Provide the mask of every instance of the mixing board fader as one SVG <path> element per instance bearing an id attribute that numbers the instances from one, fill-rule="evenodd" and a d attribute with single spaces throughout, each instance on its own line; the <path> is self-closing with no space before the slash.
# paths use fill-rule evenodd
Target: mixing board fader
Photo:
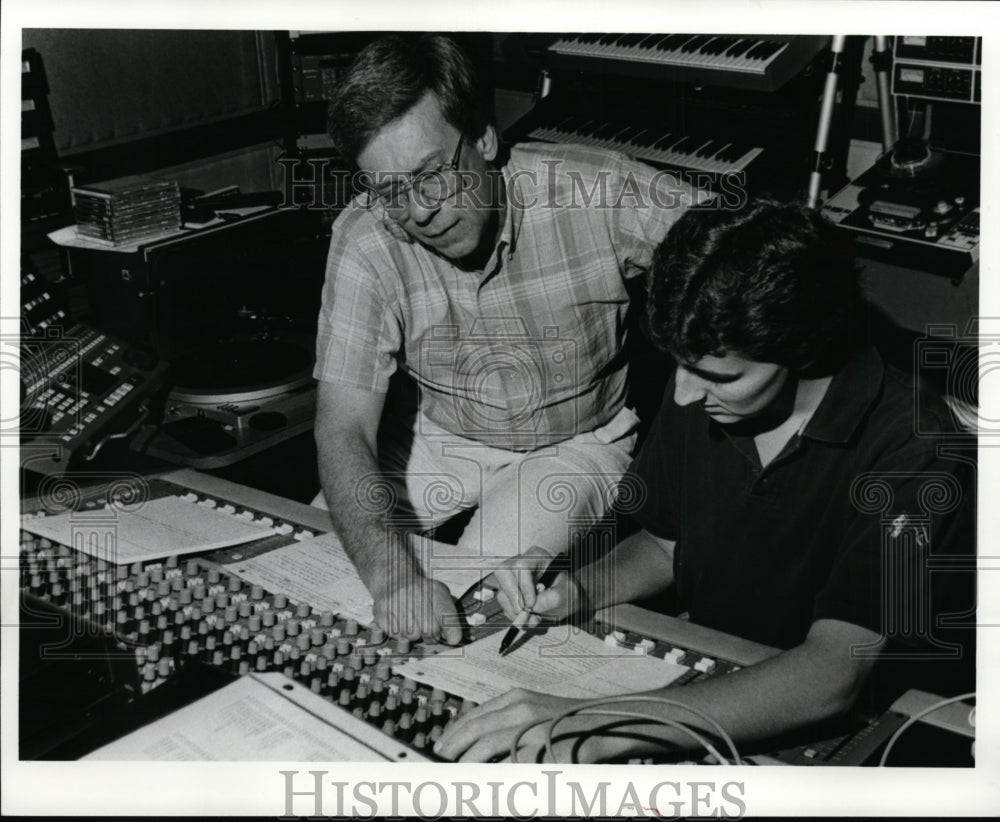
<path id="1" fill-rule="evenodd" d="M 381 731 L 427 755 L 449 720 L 464 708 L 462 699 L 392 673 L 392 664 L 427 652 L 423 644 L 387 637 L 382 630 L 264 589 L 227 573 L 221 564 L 284 546 L 329 529 L 326 513 L 189 472 L 178 472 L 172 479 L 153 480 L 149 497 L 177 496 L 193 504 L 215 508 L 238 519 L 257 519 L 278 532 L 253 543 L 187 559 L 174 556 L 158 561 L 118 565 L 79 553 L 22 529 L 20 548 L 20 583 L 23 594 L 63 608 L 77 624 L 114 637 L 119 654 L 132 656 L 138 673 L 138 698 L 164 683 L 181 667 L 198 661 L 235 674 L 281 672 Z M 105 502 L 98 492 L 81 500 L 81 508 L 98 507 Z M 28 508 L 26 517 L 45 514 Z"/>
<path id="2" fill-rule="evenodd" d="M 281 673 L 366 724 L 373 734 L 384 734 L 431 760 L 433 745 L 453 718 L 474 704 L 461 697 L 396 673 L 398 663 L 436 653 L 440 647 L 387 636 L 383 629 L 255 585 L 228 572 L 224 566 L 329 531 L 328 513 L 191 471 L 180 471 L 149 482 L 149 499 L 171 496 L 275 529 L 257 541 L 186 558 L 171 557 L 161 560 L 120 565 L 89 556 L 22 529 L 20 544 L 20 583 L 23 600 L 58 609 L 91 637 L 95 632 L 111 638 L 116 655 L 129 661 L 133 675 L 125 685 L 137 701 L 173 678 L 184 666 L 203 665 L 235 675 Z M 608 644 L 632 653 L 665 660 L 688 669 L 674 684 L 683 685 L 709 677 L 728 675 L 776 654 L 777 650 L 626 604 L 599 612 L 585 628 Z M 758 764 L 859 764 L 883 737 L 870 728 L 855 737 L 834 739 L 749 760 Z M 465 618 L 464 641 L 473 641 L 508 627 L 491 587 L 469 590 L 459 603 Z M 107 501 L 100 488 L 79 498 L 79 509 L 98 508 Z M 44 509 L 27 501 L 22 512 L 25 519 L 46 515 Z"/>

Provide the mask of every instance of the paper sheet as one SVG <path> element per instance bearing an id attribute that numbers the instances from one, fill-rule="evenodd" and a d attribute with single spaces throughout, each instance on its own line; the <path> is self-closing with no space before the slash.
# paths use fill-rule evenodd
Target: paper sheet
<path id="1" fill-rule="evenodd" d="M 172 496 L 147 501 L 132 512 L 106 506 L 102 509 L 76 511 L 54 516 L 22 518 L 21 527 L 27 531 L 73 548 L 82 553 L 117 564 L 123 564 L 201 552 L 244 543 L 263 538 L 275 532 L 274 528 L 254 524 L 212 509 Z"/>
<path id="2" fill-rule="evenodd" d="M 128 761 L 379 761 L 385 758 L 350 736 L 319 720 L 312 714 L 250 676 L 245 676 L 207 696 L 84 756 L 83 760 Z"/>
<path id="3" fill-rule="evenodd" d="M 414 537 L 411 541 L 411 547 L 425 574 L 445 584 L 449 589 L 454 597 L 458 598 L 474 583 L 478 582 L 506 557 L 483 557 L 476 548 L 467 549 L 464 554 L 462 547 L 442 543 L 423 537 Z"/>
<path id="4" fill-rule="evenodd" d="M 505 631 L 500 631 L 462 648 L 443 650 L 431 657 L 403 662 L 392 669 L 400 675 L 481 703 L 517 687 L 573 698 L 596 698 L 664 687 L 687 672 L 687 668 L 662 659 L 636 654 L 627 649 L 606 645 L 603 641 L 572 626 L 562 625 L 550 628 L 543 634 L 533 636 L 500 658 L 498 651 Z"/>
<path id="5" fill-rule="evenodd" d="M 258 556 L 223 566 L 227 571 L 252 584 L 259 584 L 272 593 L 283 593 L 296 603 L 306 602 L 315 609 L 332 611 L 346 618 L 352 618 L 367 626 L 373 622 L 372 599 L 337 536 L 330 532 L 264 553 Z"/>
<path id="6" fill-rule="evenodd" d="M 272 593 L 283 593 L 296 602 L 304 602 L 319 610 L 329 610 L 367 625 L 373 622 L 372 599 L 336 534 L 330 532 L 235 563 L 224 566 L 227 571 L 252 584 L 259 584 Z M 459 596 L 474 582 L 479 581 L 482 571 L 477 567 L 460 569 L 438 568 L 438 565 L 458 564 L 435 560 L 435 547 L 453 551 L 453 546 L 442 546 L 425 539 L 417 541 L 414 550 L 425 572 L 445 583 L 454 596 Z"/>

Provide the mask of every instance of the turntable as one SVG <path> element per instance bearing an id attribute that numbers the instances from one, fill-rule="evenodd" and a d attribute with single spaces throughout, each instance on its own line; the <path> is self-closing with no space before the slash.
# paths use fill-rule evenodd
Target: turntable
<path id="1" fill-rule="evenodd" d="M 980 161 L 978 156 L 931 148 L 921 140 L 907 138 L 898 142 L 892 151 L 882 155 L 871 168 L 828 200 L 823 207 L 823 213 L 837 225 L 855 233 L 859 255 L 901 266 L 959 279 L 979 258 L 979 177 Z"/>
<path id="2" fill-rule="evenodd" d="M 173 387 L 168 397 L 161 425 L 134 440 L 134 449 L 171 462 L 206 469 L 225 467 L 311 428 L 314 420 L 316 388 L 312 377 L 313 351 L 303 341 L 267 338 L 227 340 L 203 349 L 189 350 L 175 359 L 172 374 Z"/>

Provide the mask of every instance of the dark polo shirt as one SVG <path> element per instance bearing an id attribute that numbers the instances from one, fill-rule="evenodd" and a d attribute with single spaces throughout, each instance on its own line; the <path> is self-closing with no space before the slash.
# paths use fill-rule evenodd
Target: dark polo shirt
<path id="1" fill-rule="evenodd" d="M 973 576 L 958 556 L 975 554 L 975 444 L 971 437 L 955 434 L 950 412 L 938 397 L 915 389 L 912 379 L 884 363 L 874 348 L 865 348 L 835 376 L 811 420 L 764 469 L 752 440 L 734 437 L 696 405 L 680 407 L 673 402 L 673 378 L 668 384 L 660 411 L 630 471 L 646 487 L 646 496 L 632 515 L 650 534 L 676 542 L 674 569 L 680 607 L 694 622 L 780 648 L 801 644 L 815 619 L 835 619 L 867 627 L 888 637 L 899 655 L 929 653 L 941 659 L 953 656 L 956 630 L 937 623 L 950 608 L 967 609 Z"/>

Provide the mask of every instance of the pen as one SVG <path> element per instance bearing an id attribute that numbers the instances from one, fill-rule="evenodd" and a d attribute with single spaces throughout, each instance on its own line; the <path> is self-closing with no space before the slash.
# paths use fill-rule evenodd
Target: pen
<path id="1" fill-rule="evenodd" d="M 570 568 L 569 555 L 564 553 L 558 555 L 552 559 L 536 583 L 536 589 L 540 592 L 550 586 L 555 580 L 559 573 Z M 530 615 L 530 611 L 525 609 L 518 614 L 500 643 L 498 654 L 502 656 L 511 646 Z"/>

